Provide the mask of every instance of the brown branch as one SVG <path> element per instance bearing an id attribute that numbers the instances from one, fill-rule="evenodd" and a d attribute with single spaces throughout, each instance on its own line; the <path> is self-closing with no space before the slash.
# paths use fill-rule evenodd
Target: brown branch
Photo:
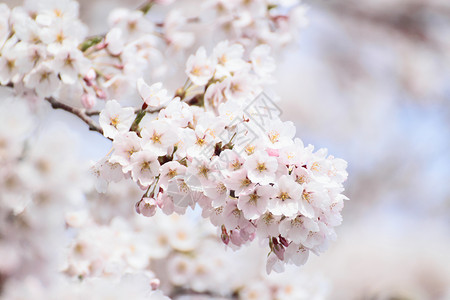
<path id="1" fill-rule="evenodd" d="M 89 130 L 98 132 L 103 135 L 103 131 L 101 127 L 94 122 L 85 111 L 84 109 L 81 109 L 70 106 L 65 104 L 58 101 L 52 97 L 46 97 L 45 100 L 49 102 L 51 105 L 53 109 L 61 109 L 66 111 L 76 116 L 84 122 L 89 126 Z"/>
<path id="2" fill-rule="evenodd" d="M 89 110 L 91 111 L 86 111 L 84 112 L 86 116 L 90 117 L 92 116 L 96 116 L 100 114 L 101 112 L 101 110 Z M 150 113 L 158 112 L 164 107 L 153 110 L 145 110 Z M 142 109 L 138 108 L 135 108 L 134 111 L 136 113 L 140 111 Z"/>

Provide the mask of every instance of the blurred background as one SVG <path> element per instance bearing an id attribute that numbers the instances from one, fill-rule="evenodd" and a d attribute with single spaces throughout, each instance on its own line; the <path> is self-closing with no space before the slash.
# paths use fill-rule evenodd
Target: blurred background
<path id="1" fill-rule="evenodd" d="M 351 200 L 345 204 L 343 225 L 337 229 L 338 239 L 325 254 L 318 258 L 313 256 L 301 272 L 323 276 L 330 281 L 332 299 L 450 299 L 450 0 L 318 0 L 307 1 L 309 25 L 302 31 L 298 41 L 288 49 L 276 54 L 278 63 L 277 82 L 273 88 L 282 99 L 279 105 L 283 112 L 282 119 L 294 121 L 297 127 L 297 135 L 307 144 L 328 148 L 330 154 L 348 161 L 349 178 L 346 184 L 346 194 Z M 105 32 L 107 14 L 115 7 L 137 8 L 142 2 L 137 0 L 80 0 L 82 20 L 97 32 Z M 83 150 L 87 158 L 95 160 L 101 158 L 109 147 L 101 137 L 81 131 Z M 59 111 L 54 118 L 60 120 L 68 116 Z M 69 116 L 71 122 L 78 124 L 78 120 Z M 4 1 L 10 5 L 18 1 Z M 100 145 L 93 150 L 92 143 Z"/>
<path id="2" fill-rule="evenodd" d="M 333 295 L 340 299 L 450 299 L 450 190 L 449 186 L 450 170 L 450 1 L 392 0 L 332 1 L 310 1 L 308 16 L 310 24 L 302 33 L 297 49 L 291 49 L 279 71 L 277 89 L 283 100 L 284 118 L 296 120 L 298 134 L 306 143 L 310 142 L 318 147 L 327 147 L 331 154 L 345 158 L 349 163 L 349 177 L 346 187 L 350 200 L 344 210 L 344 223 L 337 231 L 339 237 L 328 252 L 305 266 L 311 271 L 320 270 L 333 280 Z"/>

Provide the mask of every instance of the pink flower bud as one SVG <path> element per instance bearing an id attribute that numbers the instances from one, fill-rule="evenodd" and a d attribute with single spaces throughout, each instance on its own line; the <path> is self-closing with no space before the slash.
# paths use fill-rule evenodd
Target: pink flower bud
<path id="1" fill-rule="evenodd" d="M 141 215 L 148 217 L 155 215 L 157 206 L 157 203 L 155 199 L 153 198 L 148 198 L 146 197 L 141 200 L 139 204 L 139 210 Z"/>
<path id="2" fill-rule="evenodd" d="M 274 244 L 273 249 L 273 250 L 276 255 L 280 260 L 284 260 L 284 255 L 285 249 L 282 244 Z"/>
<path id="3" fill-rule="evenodd" d="M 108 45 L 108 43 L 104 42 L 102 42 L 98 44 L 95 46 L 96 51 L 97 50 L 101 50 L 107 47 Z"/>
<path id="4" fill-rule="evenodd" d="M 150 285 L 152 289 L 153 290 L 157 290 L 159 288 L 160 284 L 160 280 L 156 278 L 150 281 Z"/>
<path id="5" fill-rule="evenodd" d="M 289 245 L 288 241 L 285 239 L 287 238 L 285 238 L 280 235 L 279 238 L 280 242 L 283 246 L 288 247 Z"/>
<path id="6" fill-rule="evenodd" d="M 140 201 L 136 202 L 135 207 L 136 212 L 139 214 L 141 213 L 140 208 L 139 208 L 141 201 L 142 203 L 142 198 Z"/>
<path id="7" fill-rule="evenodd" d="M 277 149 L 270 149 L 270 148 L 266 150 L 269 155 L 270 156 L 275 157 L 279 157 L 279 150 Z"/>
<path id="8" fill-rule="evenodd" d="M 105 99 L 107 98 L 106 92 L 103 90 L 98 88 L 96 89 L 95 89 L 97 97 L 104 100 Z"/>
<path id="9" fill-rule="evenodd" d="M 86 93 L 82 95 L 81 100 L 82 104 L 86 109 L 90 109 L 94 107 L 96 102 L 96 97 L 93 95 Z"/>
<path id="10" fill-rule="evenodd" d="M 96 73 L 94 69 L 92 68 L 90 68 L 86 74 L 85 76 L 85 80 L 90 82 L 91 81 L 92 81 L 96 79 Z"/>
<path id="11" fill-rule="evenodd" d="M 221 239 L 224 244 L 228 245 L 230 240 L 229 236 L 226 230 L 225 226 L 222 225 L 222 230 Z"/>
<path id="12" fill-rule="evenodd" d="M 230 239 L 233 244 L 237 246 L 241 246 L 244 242 L 244 241 L 241 236 L 239 230 L 234 230 L 230 231 Z"/>

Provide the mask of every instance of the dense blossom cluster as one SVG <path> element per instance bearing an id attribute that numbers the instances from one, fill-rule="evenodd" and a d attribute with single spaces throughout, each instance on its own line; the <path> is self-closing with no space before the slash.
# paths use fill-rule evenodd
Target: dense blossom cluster
<path id="1" fill-rule="evenodd" d="M 146 192 L 136 206 L 138 212 L 146 216 L 153 216 L 159 206 L 165 214 L 186 212 L 187 207 L 198 204 L 202 209 L 202 215 L 218 227 L 224 243 L 238 247 L 252 240 L 257 236 L 269 245 L 270 251 L 267 267 L 268 272 L 283 269 L 283 262 L 300 265 L 305 262 L 310 251 L 317 253 L 324 251 L 328 241 L 334 239 L 334 227 L 341 223 L 341 211 L 344 199 L 342 183 L 347 177 L 345 161 L 329 156 L 324 148 L 316 152 L 312 146 L 305 147 L 300 139 L 295 138 L 295 126 L 290 122 L 282 122 L 277 114 L 270 114 L 271 108 L 263 94 L 255 98 L 261 90 L 261 84 L 267 82 L 274 67 L 267 45 L 259 46 L 252 50 L 248 60 L 244 59 L 244 50 L 242 45 L 225 42 L 218 43 L 209 57 L 203 47 L 187 60 L 186 73 L 189 77 L 188 86 L 177 91 L 180 97 L 170 98 L 159 83 L 149 86 L 142 81 L 138 82 L 138 88 L 147 110 L 142 110 L 135 116 L 133 108 L 123 108 L 115 101 L 110 101 L 100 115 L 100 123 L 106 137 L 113 139 L 113 150 L 111 155 L 97 165 L 96 172 L 100 177 L 120 180 L 121 172 L 139 184 Z"/>
<path id="2" fill-rule="evenodd" d="M 198 16 L 186 18 L 187 11 L 171 10 L 162 23 L 146 17 L 146 12 L 153 2 L 139 10 L 118 9 L 112 12 L 109 18 L 109 29 L 106 34 L 88 37 L 88 28 L 78 19 L 79 4 L 72 0 L 55 1 L 49 0 L 36 2 L 27 0 L 23 6 L 10 10 L 6 4 L 0 4 L 1 25 L 0 38 L 0 85 L 13 85 L 18 93 L 40 98 L 53 96 L 72 105 L 82 105 L 89 110 L 97 105 L 97 99 L 123 99 L 131 94 L 138 78 L 144 76 L 148 78 L 162 78 L 166 75 L 174 75 L 168 70 L 174 67 L 172 62 L 164 54 L 174 55 L 190 48 L 201 35 L 199 29 L 212 21 Z M 226 28 L 234 34 L 226 35 L 231 39 L 243 42 L 251 36 L 256 35 L 259 43 L 284 44 L 293 39 L 293 28 L 298 28 L 305 20 L 294 17 L 305 10 L 294 1 L 286 1 L 250 4 L 235 2 L 210 1 L 205 9 L 215 8 L 219 17 L 212 27 Z M 189 32 L 182 28 L 189 23 L 197 24 Z M 172 1 L 154 1 L 158 4 L 168 5 Z M 245 7 L 245 13 L 241 12 L 238 18 L 235 11 Z"/>
<path id="3" fill-rule="evenodd" d="M 217 238 L 214 226 L 204 219 L 189 213 L 182 216 L 175 214 L 167 216 L 158 211 L 151 219 L 135 214 L 130 201 L 122 201 L 128 196 L 137 194 L 140 190 L 130 180 L 110 184 L 107 192 L 101 194 L 93 193 L 89 197 L 90 206 L 86 209 L 71 212 L 66 215 L 67 224 L 74 233 L 67 255 L 67 263 L 63 268 L 65 273 L 72 277 L 78 277 L 90 282 L 92 278 L 111 278 L 116 281 L 121 280 L 123 274 L 135 274 L 150 279 L 152 287 L 158 286 L 167 295 L 175 295 L 181 291 L 196 293 L 202 293 L 223 299 L 230 299 L 233 295 L 239 299 L 310 299 L 316 297 L 320 299 L 327 295 L 326 281 L 319 278 L 307 278 L 296 274 L 294 277 L 291 269 L 277 276 L 267 276 L 263 266 L 267 253 L 256 244 L 236 252 L 224 251 L 222 242 Z M 106 204 L 114 210 L 108 211 L 98 209 Z"/>
<path id="4" fill-rule="evenodd" d="M 253 44 L 256 39 L 259 43 L 268 44 L 277 47 L 286 45 L 294 40 L 297 35 L 298 29 L 303 27 L 308 23 L 305 17 L 306 7 L 299 5 L 299 1 L 293 0 L 266 0 L 250 1 L 240 0 L 236 1 L 216 0 L 210 0 L 205 3 L 204 7 L 207 9 L 213 9 L 215 13 L 209 16 L 216 20 L 214 31 L 220 30 L 224 32 L 224 35 L 248 46 Z"/>
<path id="5" fill-rule="evenodd" d="M 155 48 L 158 42 L 154 35 L 152 23 L 144 18 L 144 13 L 140 11 L 116 10 L 110 17 L 111 30 L 104 36 L 87 37 L 88 29 L 78 18 L 78 3 L 71 0 L 61 1 L 26 1 L 23 7 L 17 7 L 11 10 L 4 4 L 0 5 L 0 12 L 2 16 L 2 32 L 0 32 L 1 53 L 0 60 L 0 81 L 2 85 L 12 84 L 18 93 L 35 94 L 40 98 L 52 96 L 75 105 L 81 104 L 88 109 L 94 107 L 97 99 L 103 99 L 123 93 L 136 81 L 135 76 L 142 75 L 145 68 L 157 71 L 153 63 L 162 61 L 160 52 Z"/>
<path id="6" fill-rule="evenodd" d="M 53 96 L 59 89 L 73 89 L 77 82 L 81 83 L 82 78 L 88 71 L 91 65 L 89 61 L 77 47 L 86 38 L 87 28 L 78 18 L 78 3 L 74 1 L 27 1 L 23 7 L 17 7 L 11 10 L 4 4 L 0 5 L 2 28 L 0 39 L 2 45 L 0 61 L 0 81 L 1 85 L 14 84 L 18 92 L 34 91 L 38 97 Z"/>

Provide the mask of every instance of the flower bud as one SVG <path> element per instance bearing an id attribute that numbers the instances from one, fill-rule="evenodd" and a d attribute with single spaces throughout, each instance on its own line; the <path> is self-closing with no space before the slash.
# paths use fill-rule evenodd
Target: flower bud
<path id="1" fill-rule="evenodd" d="M 141 214 L 140 208 L 139 208 L 141 201 L 142 203 L 142 198 L 140 201 L 136 202 L 135 207 L 136 212 L 139 214 Z"/>
<path id="2" fill-rule="evenodd" d="M 269 156 L 275 157 L 279 157 L 279 150 L 277 149 L 272 149 L 268 148 L 266 152 L 270 155 Z"/>
<path id="3" fill-rule="evenodd" d="M 150 217 L 156 214 L 157 203 L 155 199 L 154 198 L 150 198 L 144 197 L 139 203 L 139 208 L 140 214 L 141 214 L 147 217 Z"/>
<path id="4" fill-rule="evenodd" d="M 284 237 L 280 235 L 279 238 L 280 242 L 283 246 L 287 247 L 289 246 L 289 242 Z"/>
<path id="5" fill-rule="evenodd" d="M 226 230 L 225 226 L 222 225 L 222 230 L 221 239 L 224 244 L 228 245 L 230 240 L 230 238 Z"/>
<path id="6" fill-rule="evenodd" d="M 273 249 L 273 250 L 276 255 L 280 260 L 284 260 L 284 255 L 285 249 L 282 244 L 274 244 Z"/>
<path id="7" fill-rule="evenodd" d="M 107 98 L 106 92 L 103 90 L 98 88 L 94 91 L 96 91 L 96 94 L 98 98 L 103 99 L 103 100 Z"/>
<path id="8" fill-rule="evenodd" d="M 85 77 L 84 76 L 86 82 L 90 82 L 96 79 L 96 73 L 94 69 L 92 68 L 90 68 L 86 74 Z"/>
<path id="9" fill-rule="evenodd" d="M 82 95 L 81 100 L 82 104 L 86 109 L 90 109 L 94 107 L 96 102 L 96 97 L 93 95 L 86 93 Z"/>
<path id="10" fill-rule="evenodd" d="M 150 287 L 151 285 L 152 290 L 156 290 L 158 289 L 160 285 L 160 280 L 156 278 L 154 280 L 153 278 L 150 282 Z"/>

